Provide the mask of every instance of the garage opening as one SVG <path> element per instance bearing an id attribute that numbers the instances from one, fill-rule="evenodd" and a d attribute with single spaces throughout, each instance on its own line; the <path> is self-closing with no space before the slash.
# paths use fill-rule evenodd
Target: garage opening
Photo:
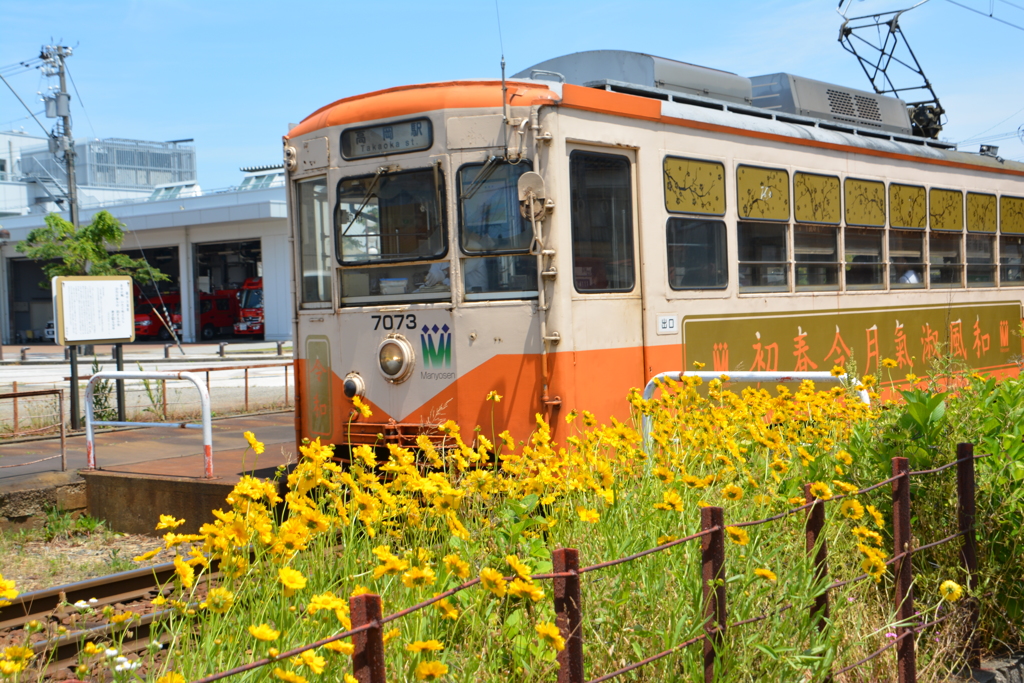
<path id="1" fill-rule="evenodd" d="M 226 337 L 263 338 L 262 269 L 262 251 L 261 240 L 255 240 L 194 244 L 195 299 L 197 303 L 195 325 L 197 337 L 207 341 Z"/>

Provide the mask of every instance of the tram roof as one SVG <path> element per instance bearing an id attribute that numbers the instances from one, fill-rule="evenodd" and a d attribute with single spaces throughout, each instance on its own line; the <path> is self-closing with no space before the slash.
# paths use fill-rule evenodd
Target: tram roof
<path id="1" fill-rule="evenodd" d="M 515 106 L 550 105 L 657 122 L 688 128 L 879 157 L 1024 176 L 1024 163 L 952 149 L 950 144 L 904 135 L 895 135 L 812 118 L 778 113 L 758 107 L 609 81 L 600 88 L 533 80 L 515 79 L 506 82 L 509 104 Z M 347 125 L 447 109 L 498 108 L 502 106 L 501 81 L 496 79 L 440 82 L 397 87 L 341 99 L 323 107 L 307 117 L 286 135 L 284 139 L 291 139 L 329 127 Z"/>

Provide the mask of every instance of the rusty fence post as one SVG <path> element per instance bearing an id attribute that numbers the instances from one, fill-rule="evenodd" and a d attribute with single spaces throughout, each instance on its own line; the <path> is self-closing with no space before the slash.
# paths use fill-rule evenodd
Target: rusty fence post
<path id="1" fill-rule="evenodd" d="M 66 442 L 66 428 L 64 414 L 64 394 L 63 390 L 58 390 L 58 405 L 60 432 L 61 455 L 62 471 L 67 471 Z"/>
<path id="2" fill-rule="evenodd" d="M 579 574 L 579 557 L 577 549 L 563 548 L 553 551 L 553 572 L 558 573 L 572 573 L 572 576 L 553 579 L 554 606 L 556 613 L 556 624 L 565 642 L 565 648 L 557 654 L 558 670 L 557 683 L 584 683 L 581 595 Z"/>
<path id="3" fill-rule="evenodd" d="M 19 433 L 19 416 L 18 399 L 15 395 L 13 398 L 13 436 L 17 437 Z M 18 391 L 18 381 L 12 381 L 12 392 L 16 394 Z"/>
<path id="4" fill-rule="evenodd" d="M 380 596 L 375 594 L 364 594 L 350 598 L 350 614 L 352 626 L 357 627 L 373 623 L 373 627 L 352 636 L 354 651 L 352 657 L 354 676 L 359 683 L 385 683 L 384 650 L 382 626 L 380 622 L 382 617 L 382 605 Z"/>
<path id="5" fill-rule="evenodd" d="M 167 383 L 165 379 L 161 379 L 161 395 L 162 411 L 163 419 L 166 420 L 167 418 Z"/>
<path id="6" fill-rule="evenodd" d="M 903 625 L 897 628 L 897 635 L 902 638 L 897 645 L 898 683 L 915 683 L 916 677 L 915 640 L 911 621 L 914 615 L 912 583 L 912 541 L 910 524 L 911 514 L 909 463 L 908 459 L 903 457 L 893 457 L 892 462 L 892 476 L 900 476 L 892 484 L 894 543 L 894 554 L 907 553 L 895 563 L 895 594 L 897 618 Z"/>
<path id="7" fill-rule="evenodd" d="M 288 365 L 284 365 L 284 400 L 285 408 L 289 408 L 289 398 L 288 375 Z"/>
<path id="8" fill-rule="evenodd" d="M 805 499 L 812 505 L 807 509 L 805 523 L 806 551 L 809 555 L 813 555 L 815 568 L 815 580 L 822 580 L 828 575 L 827 554 L 827 542 L 823 532 L 825 521 L 825 503 L 815 497 L 811 491 L 811 484 L 807 482 L 804 486 Z M 829 597 L 827 587 L 822 594 L 816 597 L 811 612 L 812 620 L 816 618 L 819 632 L 825 630 L 830 613 Z"/>
<path id="9" fill-rule="evenodd" d="M 715 668 L 716 646 L 723 638 L 726 626 L 726 602 L 724 564 L 724 541 L 725 533 L 723 508 L 710 506 L 701 509 L 701 531 L 716 529 L 711 533 L 701 537 L 702 567 L 702 578 L 706 637 L 703 644 L 704 676 L 705 683 L 712 683 L 715 677 Z"/>
<path id="10" fill-rule="evenodd" d="M 963 535 L 961 555 L 967 573 L 968 609 L 968 623 L 967 662 L 969 666 L 980 666 L 980 652 L 975 635 L 979 616 L 978 603 L 973 594 L 976 584 L 977 565 L 975 524 L 976 514 L 976 501 L 974 448 L 972 443 L 958 443 L 957 448 L 957 489 L 959 530 Z"/>

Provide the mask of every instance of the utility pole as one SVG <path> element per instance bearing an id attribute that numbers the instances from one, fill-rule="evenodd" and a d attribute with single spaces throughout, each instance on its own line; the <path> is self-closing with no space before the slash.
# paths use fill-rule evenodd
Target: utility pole
<path id="1" fill-rule="evenodd" d="M 75 152 L 70 111 L 70 95 L 67 90 L 65 61 L 72 53 L 72 48 L 61 46 L 44 46 L 39 57 L 48 65 L 46 75 L 59 77 L 59 90 L 55 98 L 47 98 L 47 118 L 60 118 L 62 122 L 60 135 L 53 134 L 51 138 L 64 153 L 67 173 L 67 197 L 70 221 L 76 230 L 79 226 L 79 214 L 75 170 Z M 74 344 L 70 348 L 70 374 L 71 378 L 70 397 L 71 426 L 73 430 L 81 429 L 80 418 L 78 367 L 78 347 Z"/>
<path id="2" fill-rule="evenodd" d="M 69 205 L 70 221 L 77 229 L 79 225 L 79 216 L 75 170 L 75 152 L 70 111 L 70 95 L 67 90 L 65 59 L 72 55 L 72 48 L 63 46 L 43 46 L 40 56 L 51 69 L 50 75 L 56 74 L 59 78 L 59 91 L 53 101 L 53 114 L 62 120 L 62 135 L 54 136 L 59 147 L 64 152 L 67 174 L 67 197 Z M 50 116 L 51 110 L 50 101 L 47 101 L 47 115 Z"/>

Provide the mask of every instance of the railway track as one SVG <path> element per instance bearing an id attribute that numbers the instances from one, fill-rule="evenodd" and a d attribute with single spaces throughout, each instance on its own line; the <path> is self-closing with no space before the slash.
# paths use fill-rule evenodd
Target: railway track
<path id="1" fill-rule="evenodd" d="M 39 660 L 47 661 L 46 672 L 50 673 L 63 668 L 72 668 L 78 663 L 80 650 L 88 642 L 110 642 L 118 631 L 127 629 L 132 635 L 123 639 L 120 650 L 123 655 L 147 649 L 151 642 L 152 626 L 168 616 L 173 610 L 156 610 L 151 601 L 161 593 L 160 587 L 170 582 L 175 570 L 173 562 L 156 565 L 22 594 L 0 609 L 0 643 L 21 644 L 24 627 L 34 621 L 44 626 L 43 637 L 30 644 Z M 139 616 L 127 624 L 112 624 L 102 617 L 102 610 L 107 606 L 133 611 Z M 76 603 L 90 607 L 92 612 L 76 607 Z M 62 625 L 66 630 L 65 634 L 57 632 Z"/>

